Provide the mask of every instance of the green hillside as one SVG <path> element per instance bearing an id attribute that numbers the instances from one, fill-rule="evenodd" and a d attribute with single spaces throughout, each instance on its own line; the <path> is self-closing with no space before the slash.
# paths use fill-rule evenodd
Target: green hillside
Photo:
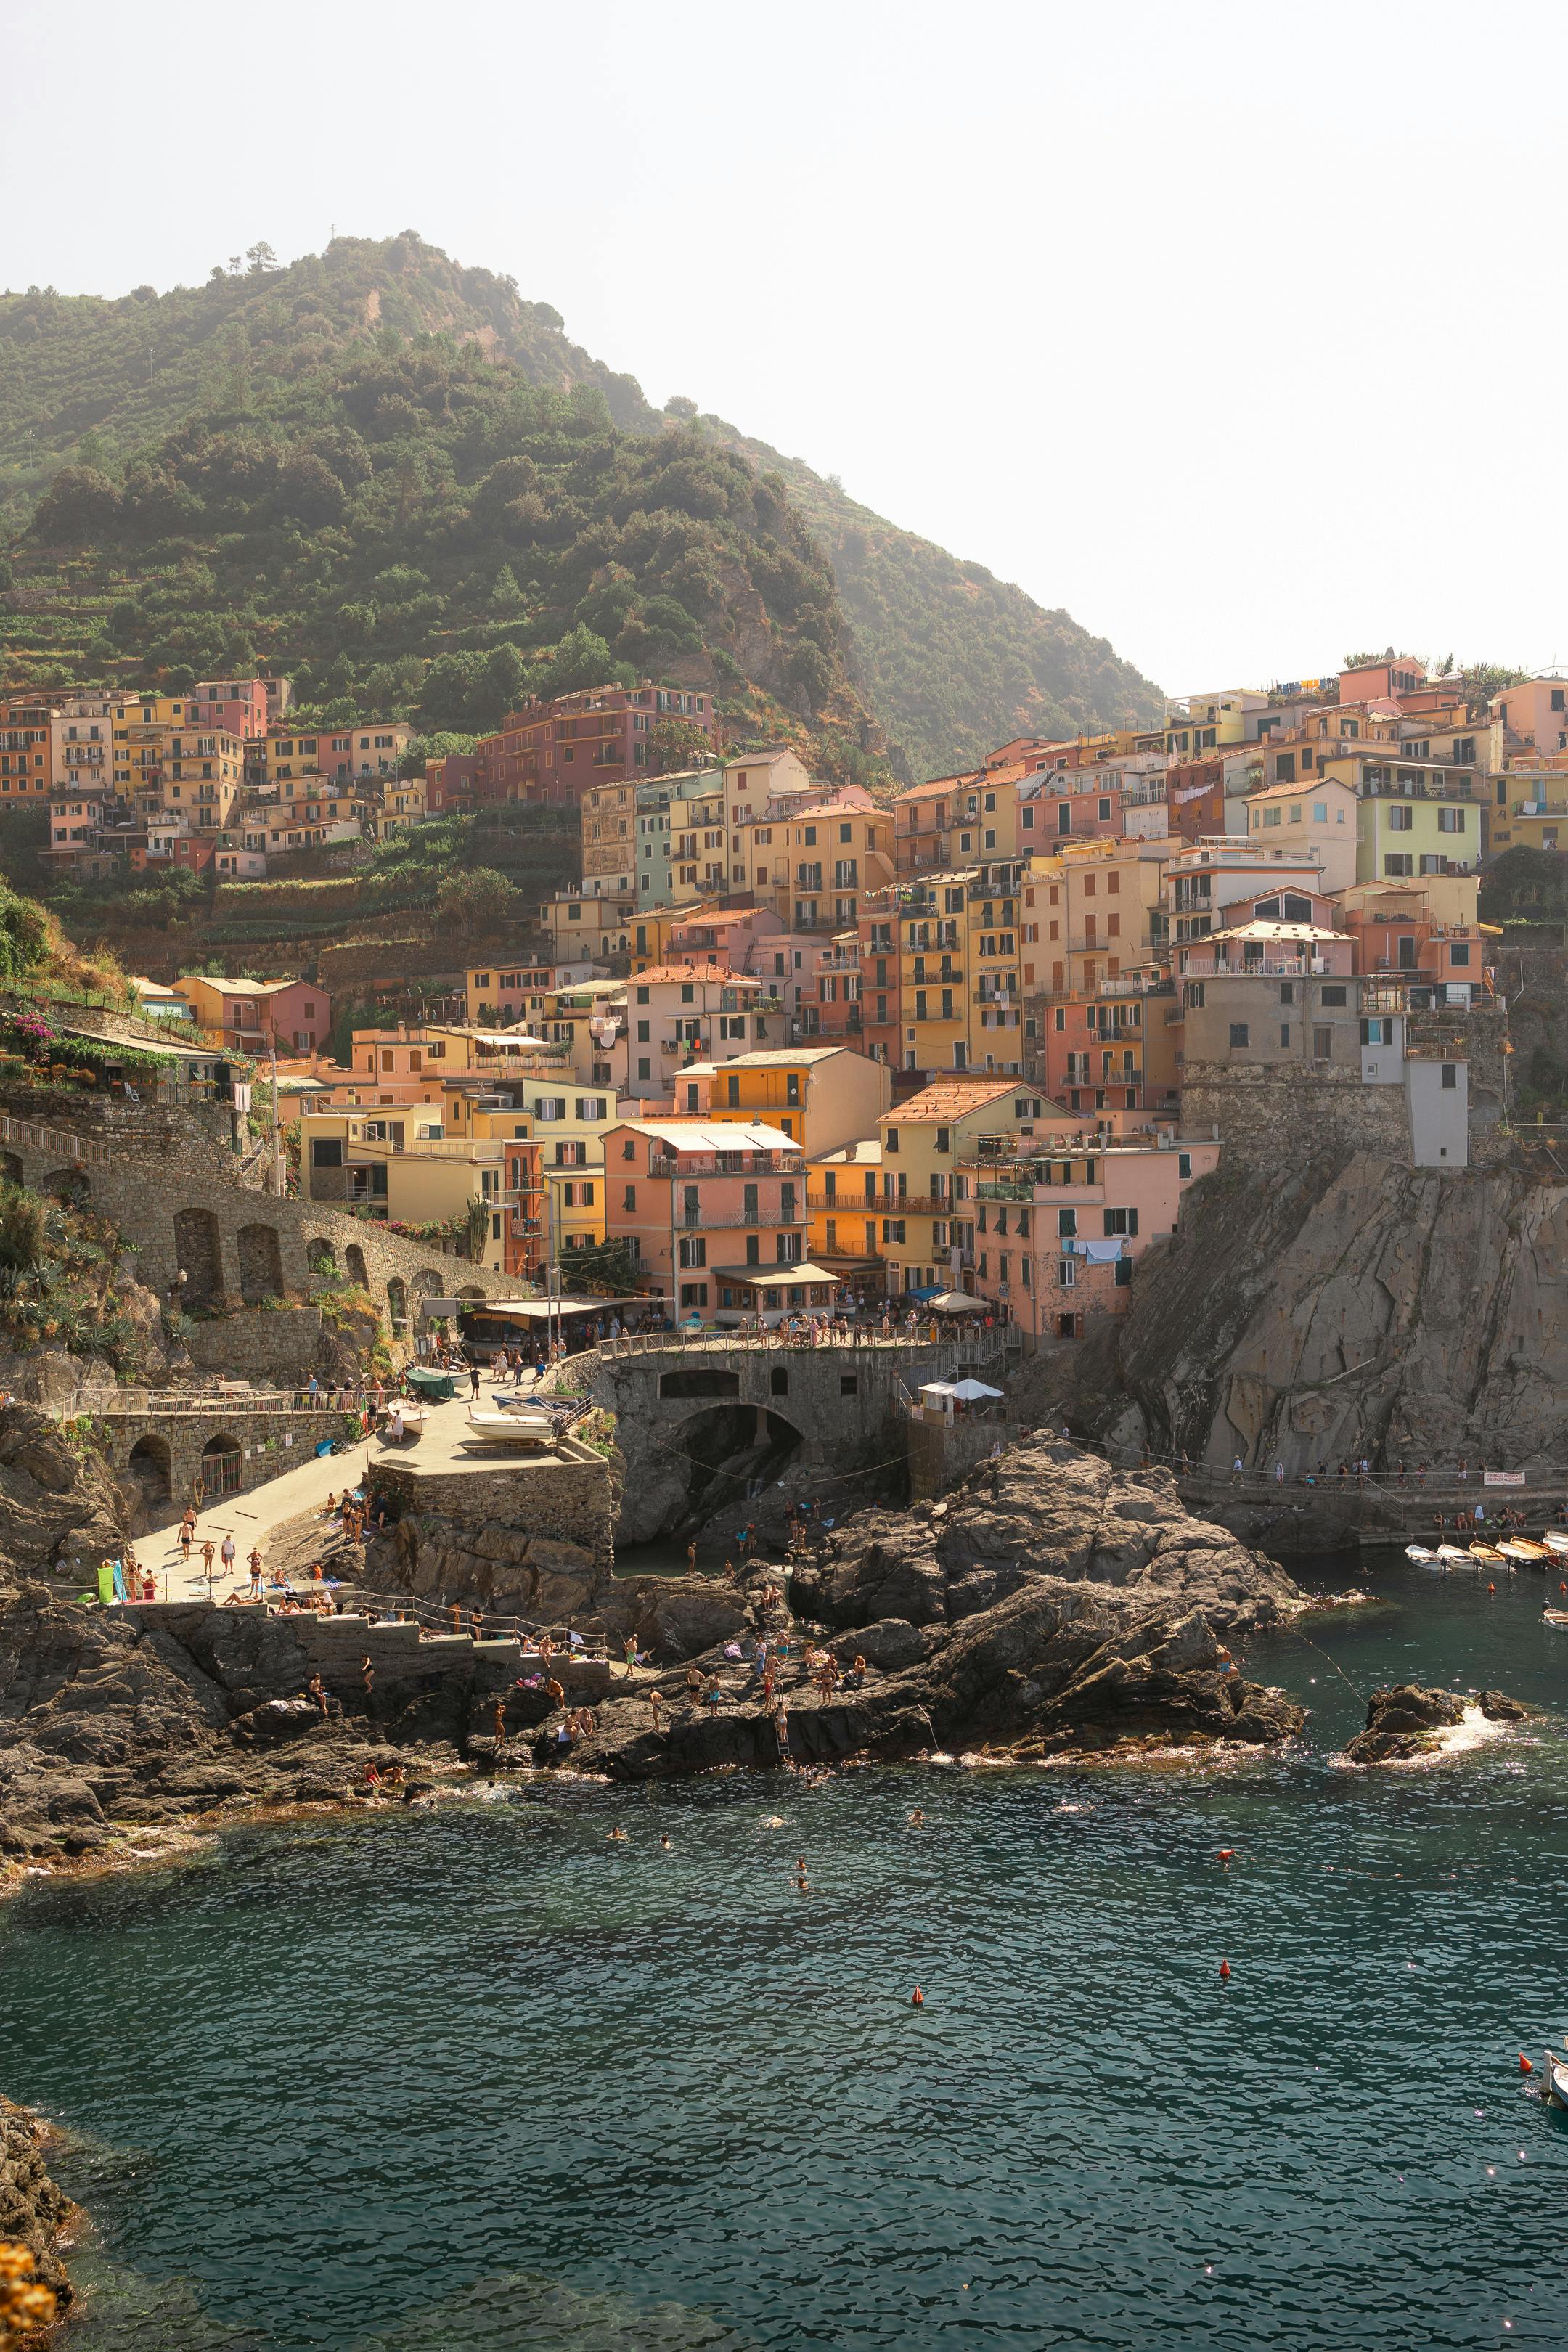
<path id="1" fill-rule="evenodd" d="M 199 287 L 103 299 L 34 290 L 0 296 L 0 536 L 14 533 L 0 595 L 0 650 L 7 679 L 184 677 L 259 660 L 292 670 L 322 716 L 354 701 L 452 729 L 491 725 L 528 686 L 575 683 L 603 660 L 717 691 L 731 729 L 809 735 L 820 764 L 858 773 L 914 775 L 941 772 L 1014 735 L 1151 720 L 1160 709 L 1156 689 L 1075 622 L 854 504 L 837 486 L 679 402 L 660 416 L 630 377 L 616 374 L 566 339 L 557 314 L 489 271 L 461 267 L 409 232 L 389 240 L 335 239 L 324 254 L 278 268 L 262 248 Z"/>

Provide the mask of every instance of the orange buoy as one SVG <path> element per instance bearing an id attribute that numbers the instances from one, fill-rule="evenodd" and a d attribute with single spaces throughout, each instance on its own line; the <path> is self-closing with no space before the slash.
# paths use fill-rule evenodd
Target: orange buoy
<path id="1" fill-rule="evenodd" d="M 1528 2074 L 1533 2072 L 1532 2062 L 1521 2052 L 1519 2056 L 1519 2070 L 1521 2074 Z"/>
<path id="2" fill-rule="evenodd" d="M 923 1994 L 921 1988 L 917 1985 L 911 1996 L 910 2006 L 914 2008 L 923 2008 Z"/>
<path id="3" fill-rule="evenodd" d="M 1496 1589 L 1495 1582 L 1489 1582 L 1488 1587 L 1489 1592 L 1495 1594 Z"/>
<path id="4" fill-rule="evenodd" d="M 1223 1849 L 1218 1851 L 1216 1858 L 1226 1864 L 1234 1857 L 1235 1849 Z"/>
<path id="5" fill-rule="evenodd" d="M 1219 1970 L 1219 1974 L 1222 1981 L 1228 1981 L 1231 1976 L 1231 1970 L 1228 1960 L 1222 1960 Z"/>

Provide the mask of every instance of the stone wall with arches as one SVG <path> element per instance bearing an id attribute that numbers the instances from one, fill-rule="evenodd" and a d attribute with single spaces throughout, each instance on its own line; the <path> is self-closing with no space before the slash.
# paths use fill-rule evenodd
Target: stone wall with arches
<path id="1" fill-rule="evenodd" d="M 519 1293 L 519 1283 L 478 1264 L 431 1254 L 428 1246 L 313 1202 L 281 1199 L 214 1180 L 206 1153 L 172 1151 L 166 1160 L 140 1159 L 90 1136 L 36 1126 L 0 1112 L 0 1173 L 37 1190 L 74 1195 L 101 1209 L 137 1247 L 139 1278 L 172 1305 L 235 1308 L 271 1297 L 309 1298 L 334 1278 L 362 1283 L 390 1328 L 395 1343 L 411 1344 L 418 1299 L 424 1296 L 503 1297 Z"/>

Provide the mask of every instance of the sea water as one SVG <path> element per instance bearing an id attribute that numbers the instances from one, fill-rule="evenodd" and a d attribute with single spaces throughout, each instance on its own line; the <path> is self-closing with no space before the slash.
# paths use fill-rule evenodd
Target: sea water
<path id="1" fill-rule="evenodd" d="M 1561 2261 L 1568 2133 L 1539 2100 L 1542 2042 L 1568 2033 L 1568 1638 L 1542 1626 L 1542 1575 L 1438 1578 L 1400 1563 L 1357 1573 L 1376 1603 L 1250 1644 L 1248 1674 L 1282 1683 L 1314 1709 L 1304 1740 L 1284 1756 L 1200 1769 L 855 1769 L 808 1790 L 758 1774 L 634 1791 L 521 1782 L 497 1801 L 227 1837 L 204 1860 L 153 1874 L 38 1886 L 0 1911 L 0 2085 L 83 2137 L 56 2168 L 96 2217 L 78 2345 L 125 2352 L 331 2346 L 345 2352 L 609 2352 L 609 2347 L 1288 2347 L 1289 2352 L 1568 2344 L 1568 2275 Z M 1382 1681 L 1500 1686 L 1546 1712 L 1435 1768 L 1354 1773 L 1333 1761 Z"/>

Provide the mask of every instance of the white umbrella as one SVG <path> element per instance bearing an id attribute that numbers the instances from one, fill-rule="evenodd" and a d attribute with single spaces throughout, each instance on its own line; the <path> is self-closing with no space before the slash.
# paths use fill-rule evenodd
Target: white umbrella
<path id="1" fill-rule="evenodd" d="M 923 1308 L 942 1313 L 973 1313 L 981 1311 L 985 1302 L 977 1299 L 973 1297 L 958 1290 L 948 1290 L 922 1302 Z"/>
<path id="2" fill-rule="evenodd" d="M 952 1385 L 950 1393 L 956 1399 L 967 1402 L 986 1398 L 1000 1399 L 1005 1392 L 988 1386 L 971 1377 Z"/>

